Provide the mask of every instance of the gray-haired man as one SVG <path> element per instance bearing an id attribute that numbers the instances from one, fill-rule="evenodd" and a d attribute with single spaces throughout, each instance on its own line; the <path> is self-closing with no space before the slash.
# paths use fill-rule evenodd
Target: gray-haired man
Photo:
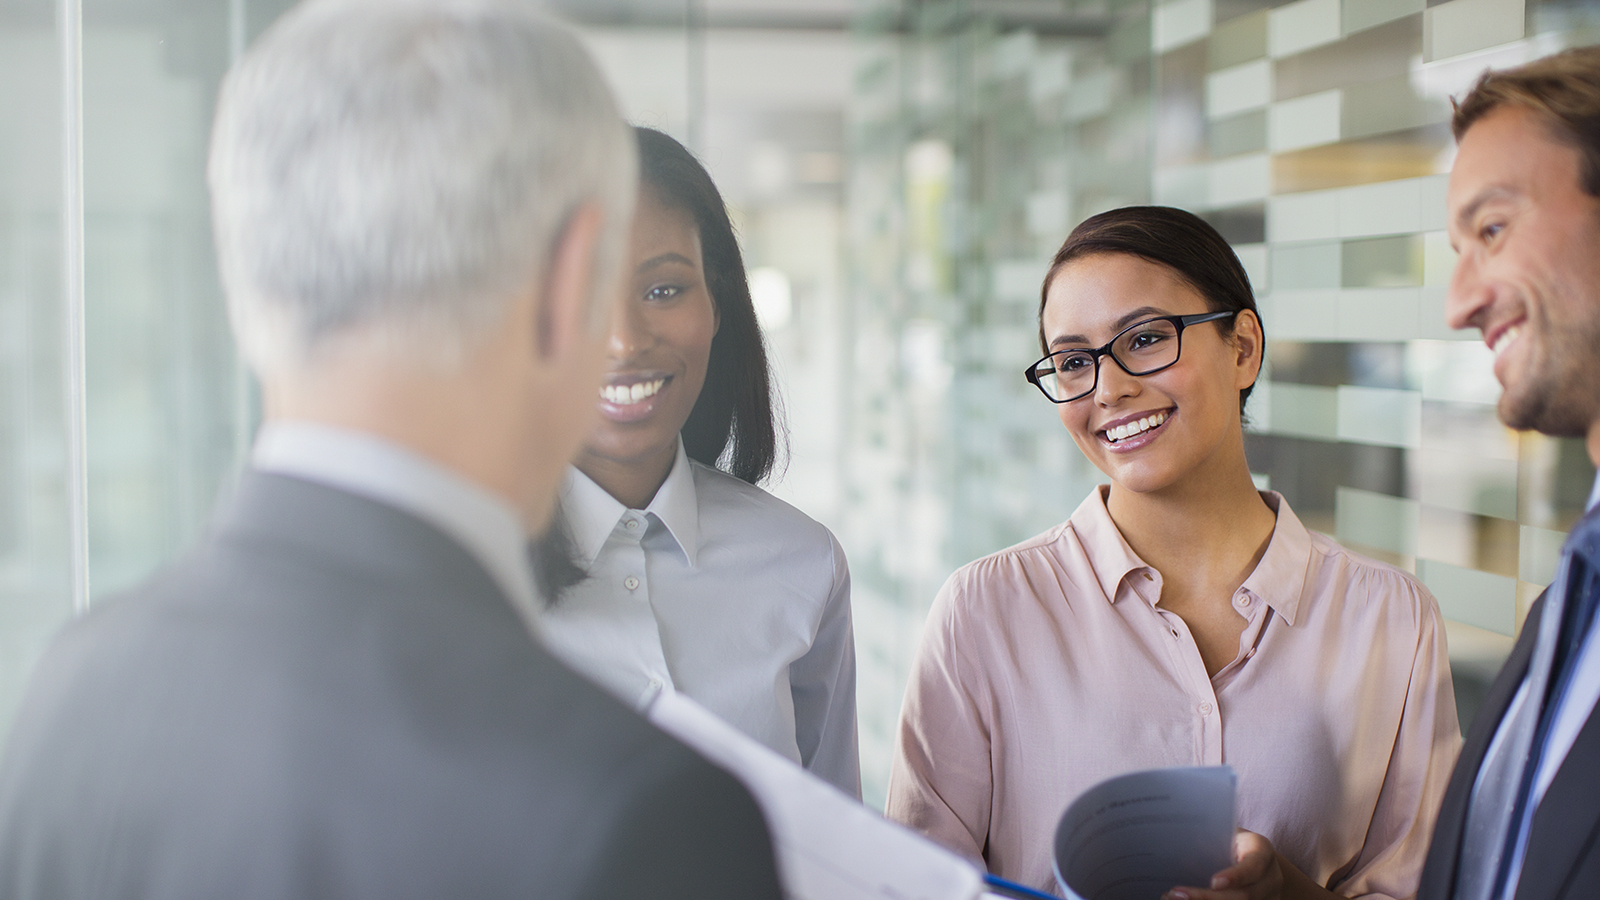
<path id="1" fill-rule="evenodd" d="M 249 471 L 204 541 L 147 583 L 68 628 L 40 665 L 0 766 L 0 897 L 63 900 L 122 898 L 777 897 L 766 825 L 744 788 L 555 662 L 531 638 L 523 618 L 537 600 L 523 548 L 545 524 L 565 465 L 587 433 L 604 357 L 602 324 L 635 189 L 632 141 L 595 69 L 571 36 L 514 0 L 311 0 L 273 27 L 229 75 L 219 103 L 210 166 L 217 244 L 237 339 L 261 380 L 267 415 Z"/>

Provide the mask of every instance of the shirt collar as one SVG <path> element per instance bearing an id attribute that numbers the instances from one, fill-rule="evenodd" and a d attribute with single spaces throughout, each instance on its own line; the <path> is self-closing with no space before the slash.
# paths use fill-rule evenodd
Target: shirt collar
<path id="1" fill-rule="evenodd" d="M 1591 492 L 1586 508 L 1586 512 L 1593 512 L 1600 504 L 1600 472 L 1597 472 L 1596 480 Z"/>
<path id="2" fill-rule="evenodd" d="M 1263 557 L 1241 586 L 1262 600 L 1290 625 L 1294 624 L 1304 585 L 1311 544 L 1310 534 L 1277 492 L 1265 491 L 1260 494 L 1278 518 Z M 1110 516 L 1105 502 L 1109 486 L 1100 485 L 1089 494 L 1070 518 L 1105 596 L 1115 603 L 1122 583 L 1130 574 L 1151 568 L 1129 546 Z M 1159 595 L 1139 595 L 1153 606 L 1159 599 Z"/>
<path id="3" fill-rule="evenodd" d="M 528 623 L 540 604 L 526 560 L 527 532 L 511 503 L 441 465 L 401 445 L 369 433 L 310 422 L 277 420 L 264 423 L 252 449 L 252 464 L 257 470 L 293 476 L 373 499 L 418 517 L 457 541 L 480 562 Z"/>
<path id="4" fill-rule="evenodd" d="M 584 566 L 592 565 L 619 522 L 630 510 L 575 467 L 569 467 L 562 491 L 562 508 Z M 691 567 L 696 566 L 699 537 L 698 520 L 698 502 L 692 467 L 680 437 L 673 466 L 648 506 L 642 512 L 653 515 L 666 527 Z"/>
<path id="5" fill-rule="evenodd" d="M 1115 604 L 1122 583 L 1131 572 L 1150 568 L 1129 546 L 1110 516 L 1105 503 L 1109 485 L 1100 485 L 1091 491 L 1070 518 L 1071 527 L 1079 536 L 1085 553 L 1105 596 Z M 1153 605 L 1158 598 L 1144 598 Z"/>
<path id="6" fill-rule="evenodd" d="M 1278 492 L 1262 491 L 1261 497 L 1276 514 L 1276 524 L 1262 558 L 1241 586 L 1273 609 L 1290 626 L 1294 625 L 1304 589 L 1311 548 L 1311 535 Z"/>
<path id="7" fill-rule="evenodd" d="M 698 521 L 698 500 L 691 462 L 680 439 L 674 466 L 646 511 L 656 515 L 674 537 L 685 556 L 690 567 L 696 566 L 699 536 Z"/>

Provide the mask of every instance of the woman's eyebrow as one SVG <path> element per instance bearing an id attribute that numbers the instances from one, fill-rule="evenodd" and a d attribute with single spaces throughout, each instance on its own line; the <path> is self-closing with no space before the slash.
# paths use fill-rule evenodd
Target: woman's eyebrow
<path id="1" fill-rule="evenodd" d="M 667 252 L 645 260 L 636 267 L 636 271 L 643 271 L 670 263 L 674 263 L 693 267 L 693 262 L 683 255 L 675 252 Z"/>
<path id="2" fill-rule="evenodd" d="M 1114 324 L 1118 331 L 1139 320 L 1153 316 L 1167 315 L 1167 311 L 1151 306 L 1144 306 L 1133 310 L 1118 318 Z M 1049 343 L 1050 348 L 1065 344 L 1070 345 L 1088 346 L 1089 340 L 1086 336 L 1078 334 L 1060 336 L 1052 339 Z"/>

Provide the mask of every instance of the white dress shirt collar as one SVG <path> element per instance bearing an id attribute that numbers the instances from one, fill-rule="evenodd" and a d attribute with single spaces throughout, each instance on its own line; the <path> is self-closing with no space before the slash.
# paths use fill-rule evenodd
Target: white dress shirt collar
<path id="1" fill-rule="evenodd" d="M 562 508 L 584 566 L 591 566 L 620 520 L 630 510 L 577 468 L 569 467 L 562 491 Z M 667 528 L 691 568 L 697 565 L 699 538 L 699 508 L 692 467 L 680 437 L 673 466 L 648 506 L 639 512 L 653 515 Z"/>
<path id="2" fill-rule="evenodd" d="M 458 542 L 482 564 L 531 628 L 539 603 L 526 557 L 528 538 L 519 516 L 509 503 L 467 479 L 402 446 L 368 433 L 304 421 L 272 421 L 263 425 L 252 450 L 252 465 L 259 471 L 287 475 L 319 483 L 384 503 L 420 518 Z"/>

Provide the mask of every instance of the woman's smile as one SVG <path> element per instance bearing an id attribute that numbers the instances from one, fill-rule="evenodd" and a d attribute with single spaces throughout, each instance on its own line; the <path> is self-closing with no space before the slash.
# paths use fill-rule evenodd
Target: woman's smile
<path id="1" fill-rule="evenodd" d="M 1156 439 L 1175 411 L 1170 409 L 1116 419 L 1096 432 L 1101 441 L 1115 452 L 1126 452 L 1146 446 Z"/>
<path id="2" fill-rule="evenodd" d="M 658 406 L 662 391 L 673 383 L 673 376 L 664 374 L 643 374 L 630 373 L 613 375 L 599 389 L 599 410 L 604 418 L 613 422 L 624 423 L 636 422 L 651 416 Z"/>

